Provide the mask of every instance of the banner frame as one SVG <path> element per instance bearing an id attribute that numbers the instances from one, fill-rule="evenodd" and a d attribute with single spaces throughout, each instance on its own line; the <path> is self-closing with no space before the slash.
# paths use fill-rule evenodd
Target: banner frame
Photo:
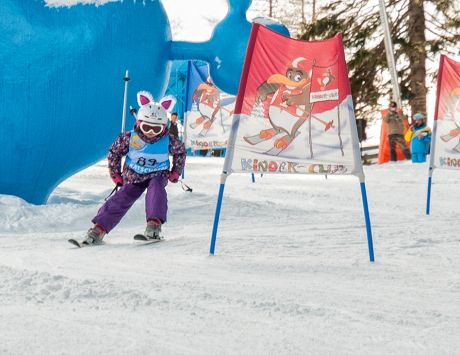
<path id="1" fill-rule="evenodd" d="M 231 166 L 233 159 L 237 131 L 239 124 L 239 120 L 246 90 L 249 71 L 252 63 L 253 54 L 258 32 L 258 28 L 262 25 L 253 23 L 247 49 L 236 102 L 232 124 L 232 128 L 227 147 L 227 152 L 224 163 L 223 170 L 220 177 L 220 182 L 213 227 L 209 252 L 214 256 L 217 237 L 217 234 L 226 181 L 228 176 L 232 175 Z M 369 255 L 369 259 L 372 264 L 375 260 L 372 237 L 372 231 L 365 183 L 365 179 L 361 157 L 357 160 L 357 152 L 353 148 L 355 162 L 360 161 L 360 170 L 350 174 L 359 178 L 365 220 Z M 353 139 L 358 140 L 355 119 L 351 119 Z M 342 33 L 337 34 L 342 39 Z M 342 60 L 346 61 L 344 55 Z M 322 174 L 327 176 L 327 172 Z M 353 118 L 355 117 L 353 111 Z"/>
<path id="2" fill-rule="evenodd" d="M 439 111 L 439 100 L 444 64 L 446 56 L 443 54 L 441 54 L 440 61 L 440 65 L 438 71 L 437 93 L 435 107 L 434 118 L 433 125 L 432 142 L 430 154 L 430 162 L 428 172 L 427 196 L 426 203 L 426 207 L 425 211 L 426 215 L 430 215 L 431 205 L 432 180 L 432 176 L 434 171 L 434 164 L 435 154 L 436 148 L 437 126 Z"/>

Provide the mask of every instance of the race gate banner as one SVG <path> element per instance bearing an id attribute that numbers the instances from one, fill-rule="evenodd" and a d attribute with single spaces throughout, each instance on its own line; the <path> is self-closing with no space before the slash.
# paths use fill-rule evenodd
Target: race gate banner
<path id="1" fill-rule="evenodd" d="M 219 148 L 226 148 L 231 129 L 232 118 L 235 102 L 235 97 L 219 90 L 212 81 L 209 74 L 209 69 L 207 65 L 198 65 L 192 61 L 188 61 L 188 80 L 186 98 L 186 116 L 185 135 L 186 147 L 198 150 L 203 150 Z"/>
<path id="2" fill-rule="evenodd" d="M 433 143 L 431 161 L 431 166 L 436 168 L 453 169 L 460 170 L 460 63 L 442 55 L 441 57 L 438 75 L 437 96 L 434 120 Z"/>
<path id="3" fill-rule="evenodd" d="M 342 43 L 342 38 L 340 34 L 328 40 L 309 42 L 292 39 L 278 34 L 267 28 L 257 24 L 253 24 L 238 94 L 228 153 L 232 154 L 226 161 L 225 172 L 277 173 L 348 174 L 362 175 L 362 166 L 351 92 Z"/>

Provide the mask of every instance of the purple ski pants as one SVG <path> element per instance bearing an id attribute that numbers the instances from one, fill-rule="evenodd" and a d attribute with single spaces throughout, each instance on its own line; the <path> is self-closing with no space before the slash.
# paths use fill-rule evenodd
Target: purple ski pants
<path id="1" fill-rule="evenodd" d="M 165 188 L 168 182 L 167 178 L 163 176 L 155 176 L 150 179 L 143 182 L 127 184 L 123 185 L 111 198 L 106 201 L 91 222 L 101 225 L 108 233 L 118 224 L 134 203 L 143 193 L 147 189 L 145 201 L 146 221 L 157 217 L 162 223 L 166 223 L 167 209 L 167 194 Z"/>

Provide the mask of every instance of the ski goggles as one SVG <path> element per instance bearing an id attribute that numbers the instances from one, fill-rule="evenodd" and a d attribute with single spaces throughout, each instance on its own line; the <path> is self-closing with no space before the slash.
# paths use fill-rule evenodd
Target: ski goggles
<path id="1" fill-rule="evenodd" d="M 141 131 L 145 134 L 152 134 L 157 135 L 161 133 L 164 129 L 165 125 L 159 124 L 153 124 L 143 121 L 141 121 L 139 127 Z"/>

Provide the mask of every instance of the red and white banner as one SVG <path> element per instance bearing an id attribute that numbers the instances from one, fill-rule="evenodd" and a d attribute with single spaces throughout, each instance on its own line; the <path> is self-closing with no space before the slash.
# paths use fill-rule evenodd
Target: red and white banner
<path id="1" fill-rule="evenodd" d="M 227 94 L 219 90 L 213 83 L 209 74 L 209 70 L 207 65 L 198 66 L 195 62 L 189 60 L 188 65 L 186 104 L 186 110 L 185 141 L 186 147 L 194 149 L 203 150 L 222 148 L 226 148 L 231 127 L 233 110 L 235 105 L 235 96 Z"/>
<path id="2" fill-rule="evenodd" d="M 440 65 L 438 74 L 437 97 L 435 111 L 433 137 L 434 135 L 431 158 L 431 166 L 436 168 L 455 169 L 460 170 L 460 63 L 442 55 L 440 61 Z"/>
<path id="3" fill-rule="evenodd" d="M 343 174 L 362 175 L 362 166 L 352 99 L 341 35 L 327 40 L 311 42 L 301 41 L 286 37 L 258 24 L 253 24 L 236 104 L 233 122 L 224 170 L 228 172 Z"/>

